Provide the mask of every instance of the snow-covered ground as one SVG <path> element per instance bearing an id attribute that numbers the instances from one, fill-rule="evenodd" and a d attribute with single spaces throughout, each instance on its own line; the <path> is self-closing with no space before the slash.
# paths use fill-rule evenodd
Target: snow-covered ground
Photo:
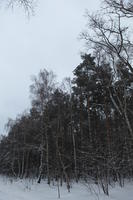
<path id="1" fill-rule="evenodd" d="M 0 200 L 54 200 L 58 199 L 58 189 L 56 185 L 54 187 L 53 185 L 49 186 L 44 182 L 40 184 L 38 184 L 34 181 L 25 180 L 21 181 L 20 180 L 16 180 L 12 182 L 12 180 L 8 178 L 8 179 L 4 177 L 0 177 Z M 93 185 L 89 187 L 86 186 L 81 183 L 79 184 L 73 184 L 70 193 L 68 193 L 65 186 L 63 186 L 60 190 L 61 196 L 61 200 L 133 200 L 133 183 L 126 183 L 124 188 L 120 188 L 118 185 L 110 190 L 110 197 L 105 196 L 102 192 L 102 191 L 97 190 L 99 189 Z"/>

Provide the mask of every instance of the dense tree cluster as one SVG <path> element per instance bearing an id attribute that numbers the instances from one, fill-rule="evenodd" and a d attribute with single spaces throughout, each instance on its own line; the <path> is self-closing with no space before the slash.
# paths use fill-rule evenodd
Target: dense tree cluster
<path id="1" fill-rule="evenodd" d="M 60 87 L 56 82 L 54 73 L 45 69 L 41 71 L 38 76 L 33 78 L 32 84 L 30 88 L 32 101 L 30 111 L 19 116 L 14 120 L 9 120 L 7 125 L 8 129 L 8 135 L 2 137 L 0 144 L 0 173 L 8 175 L 22 178 L 25 177 L 38 177 L 38 183 L 45 178 L 49 185 L 53 179 L 61 183 L 65 181 L 69 190 L 71 180 L 75 179 L 77 181 L 81 179 L 86 181 L 90 178 L 96 183 L 101 184 L 105 193 L 108 194 L 108 184 L 117 181 L 122 185 L 124 178 L 133 178 L 133 125 L 132 121 L 133 115 L 133 56 L 132 58 L 133 44 L 128 35 L 128 28 L 123 20 L 132 18 L 133 8 L 131 1 L 117 0 L 112 1 L 108 0 L 104 0 L 104 6 L 103 11 L 108 13 L 105 18 L 100 15 L 87 15 L 89 19 L 88 30 L 81 35 L 85 40 L 89 49 L 93 49 L 93 54 L 82 54 L 82 62 L 77 66 L 73 72 L 73 79 L 68 78 L 64 79 L 63 83 Z M 89 35 L 90 27 L 93 34 Z"/>
<path id="2" fill-rule="evenodd" d="M 9 131 L 8 136 L 3 137 L 0 144 L 0 169 L 1 173 L 23 178 L 24 177 L 38 177 L 38 183 L 43 178 L 47 178 L 49 184 L 54 179 L 66 182 L 69 189 L 69 181 L 74 178 L 77 182 L 81 178 L 85 179 L 90 176 L 97 184 L 99 181 L 103 184 L 112 180 L 121 182 L 124 178 L 133 177 L 133 126 L 131 122 L 133 115 L 132 109 L 133 105 L 133 91 L 132 82 L 128 79 L 133 76 L 127 69 L 123 69 L 123 74 L 119 74 L 117 78 L 109 64 L 104 62 L 100 66 L 95 63 L 95 58 L 86 54 L 82 56 L 82 63 L 78 65 L 74 71 L 74 77 L 72 81 L 68 78 L 64 80 L 64 87 L 57 87 L 54 74 L 44 69 L 39 73 L 38 77 L 35 77 L 31 86 L 32 102 L 32 106 L 29 113 L 25 113 L 18 117 L 15 121 L 10 120 L 8 124 Z"/>

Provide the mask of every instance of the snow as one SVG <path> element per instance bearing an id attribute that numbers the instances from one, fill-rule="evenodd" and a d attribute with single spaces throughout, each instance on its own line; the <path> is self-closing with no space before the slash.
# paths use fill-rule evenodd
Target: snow
<path id="1" fill-rule="evenodd" d="M 58 188 L 55 183 L 55 185 L 51 184 L 51 186 L 47 186 L 46 182 L 42 182 L 41 184 L 37 184 L 35 180 L 12 180 L 11 178 L 1 177 L 0 178 L 0 200 L 54 200 L 58 199 Z M 90 186 L 85 185 L 82 183 L 76 184 L 72 184 L 72 187 L 70 192 L 68 192 L 65 186 L 65 185 L 60 188 L 61 198 L 61 200 L 113 200 L 133 200 L 133 183 L 131 183 L 127 182 L 124 187 L 125 188 L 122 188 L 117 185 L 116 187 L 110 188 L 110 195 L 109 197 L 103 194 L 103 192 L 96 186 L 91 184 Z"/>

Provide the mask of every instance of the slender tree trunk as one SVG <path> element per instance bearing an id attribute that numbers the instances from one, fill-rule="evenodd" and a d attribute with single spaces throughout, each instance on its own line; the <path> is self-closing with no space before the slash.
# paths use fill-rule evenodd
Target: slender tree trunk
<path id="1" fill-rule="evenodd" d="M 46 145 L 46 162 L 47 170 L 48 184 L 50 184 L 50 180 L 49 167 L 49 146 L 48 139 L 47 126 L 45 129 Z"/>
<path id="2" fill-rule="evenodd" d="M 88 94 L 87 96 L 87 102 L 88 116 L 88 121 L 89 135 L 89 143 L 93 144 L 92 143 L 92 139 L 91 126 L 91 122 L 90 109 L 90 98 Z"/>
<path id="3" fill-rule="evenodd" d="M 76 150 L 75 137 L 74 133 L 72 133 L 73 144 L 74 156 L 74 170 L 75 174 L 76 182 L 78 182 L 77 171 L 77 159 Z"/>
<path id="4" fill-rule="evenodd" d="M 21 167 L 21 178 L 23 178 L 25 165 L 25 150 L 23 150 L 22 162 Z"/>

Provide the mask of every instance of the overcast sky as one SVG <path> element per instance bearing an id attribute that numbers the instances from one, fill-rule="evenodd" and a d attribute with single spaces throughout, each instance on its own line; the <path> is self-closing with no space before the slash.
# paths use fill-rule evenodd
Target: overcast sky
<path id="1" fill-rule="evenodd" d="M 38 74 L 39 70 L 44 68 L 53 70 L 57 75 L 59 81 L 64 77 L 71 76 L 73 70 L 80 62 L 80 52 L 84 44 L 78 40 L 79 34 L 85 27 L 86 20 L 84 16 L 86 8 L 91 11 L 98 9 L 100 0 L 39 0 L 37 8 L 35 10 L 35 16 L 27 18 L 21 9 L 14 9 L 14 12 L 10 9 L 1 9 L 0 12 L 0 133 L 4 134 L 4 124 L 7 122 L 8 118 L 15 118 L 17 114 L 21 113 L 30 106 L 29 90 L 29 86 L 31 83 L 31 76 Z"/>

